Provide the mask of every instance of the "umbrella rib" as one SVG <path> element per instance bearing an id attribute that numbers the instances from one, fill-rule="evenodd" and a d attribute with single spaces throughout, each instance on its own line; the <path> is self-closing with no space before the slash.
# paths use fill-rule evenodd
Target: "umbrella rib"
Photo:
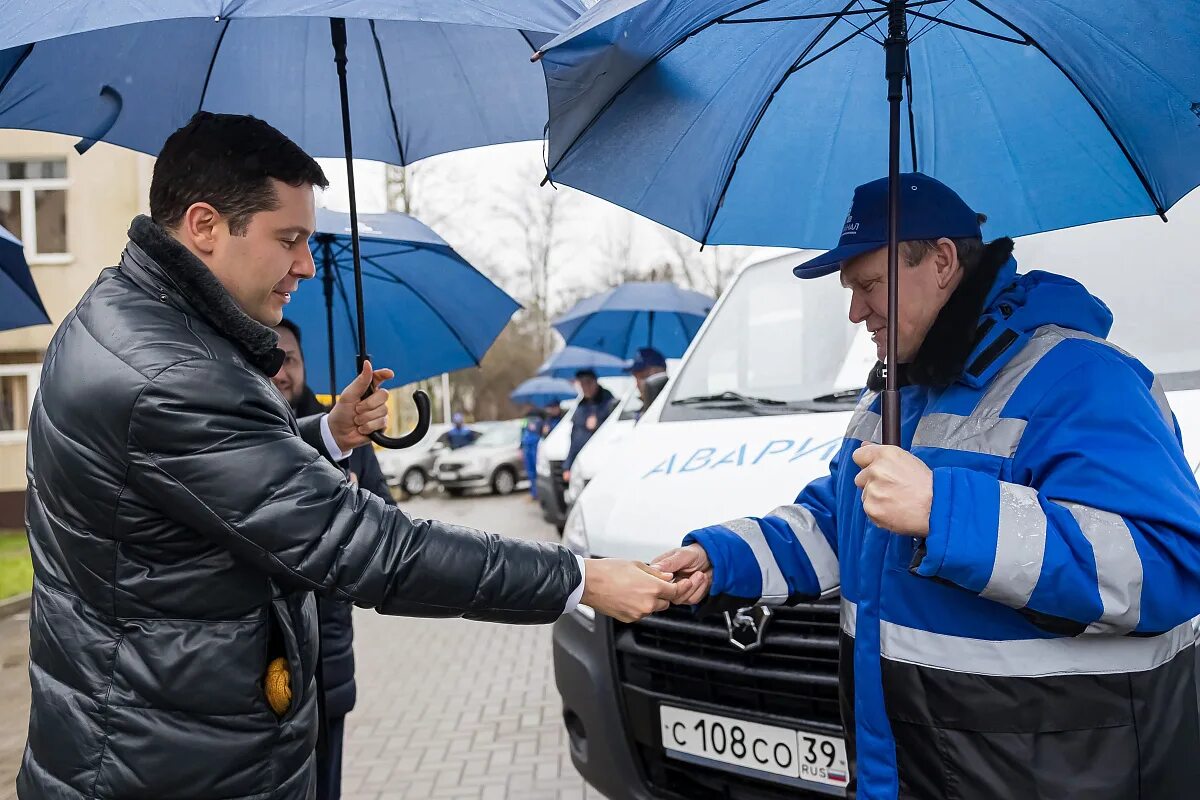
<path id="1" fill-rule="evenodd" d="M 230 21 L 227 17 L 223 22 L 223 27 L 213 48 L 212 56 L 206 72 L 204 83 L 197 107 L 198 112 L 203 110 L 205 100 L 212 75 L 219 52 L 230 23 Z"/>
<path id="2" fill-rule="evenodd" d="M 927 33 L 936 23 L 946 11 L 954 5 L 957 0 L 950 0 L 935 13 L 922 27 L 909 37 L 909 47 Z"/>
<path id="3" fill-rule="evenodd" d="M 1071 83 L 1092 109 L 1124 156 L 1140 181 L 1145 192 L 1155 207 L 1157 215 L 1166 223 L 1166 210 L 1157 198 L 1147 177 L 1124 143 L 1114 130 L 1108 120 L 1087 92 L 1085 92 L 1074 77 L 1033 37 L 1003 16 L 993 11 L 978 0 L 967 0 L 972 4 L 990 16 L 1008 27 L 1026 40 L 1029 45 L 1035 48 Z"/>
<path id="4" fill-rule="evenodd" d="M 766 101 L 762 106 L 742 142 L 723 183 L 721 191 L 710 215 L 700 241 L 705 244 L 731 184 L 739 162 L 746 151 L 758 127 L 776 96 L 791 75 L 821 57 L 843 45 L 874 22 L 870 22 L 810 61 L 803 61 L 824 38 L 837 23 L 840 17 L 829 21 L 820 33 L 804 50 L 793 63 L 792 67 L 785 71 L 773 88 Z M 856 0 L 850 0 L 843 9 L 848 11 Z M 882 19 L 884 15 L 875 20 Z"/>
<path id="5" fill-rule="evenodd" d="M 907 11 L 909 15 L 929 21 L 930 25 L 921 32 L 938 25 L 942 25 L 985 37 L 1015 44 L 1026 46 L 1030 44 L 1027 36 L 1024 40 L 993 33 L 969 26 L 949 21 L 943 18 L 928 15 L 914 11 Z"/>
<path id="6" fill-rule="evenodd" d="M 0 83 L 0 92 L 3 92 L 12 79 L 23 64 L 31 54 L 37 42 L 28 45 L 18 58 Z"/>
<path id="7" fill-rule="evenodd" d="M 399 160 L 399 166 L 403 169 L 406 165 L 404 158 L 404 148 L 402 143 L 395 111 L 389 75 L 387 69 L 380 40 L 377 34 L 375 19 L 368 20 L 378 59 L 392 125 L 393 132 L 398 150 Z"/>

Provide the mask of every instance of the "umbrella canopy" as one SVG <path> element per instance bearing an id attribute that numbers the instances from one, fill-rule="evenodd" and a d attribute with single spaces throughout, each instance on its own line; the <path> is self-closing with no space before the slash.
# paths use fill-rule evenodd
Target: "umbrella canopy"
<path id="1" fill-rule="evenodd" d="M 51 322 L 46 312 L 33 280 L 24 252 L 22 243 L 6 229 L 0 226 L 0 295 L 5 299 L 0 311 L 0 331 L 47 323 Z"/>
<path id="2" fill-rule="evenodd" d="M 61 0 L 49 15 L 40 2 L 0 0 L 7 36 L 0 37 L 0 126 L 71 133 L 86 137 L 76 147 L 82 153 L 97 139 L 156 154 L 168 135 L 199 110 L 257 115 L 272 123 L 312 155 L 343 155 L 347 164 L 359 364 L 368 358 L 353 165 L 355 134 L 360 137 L 359 155 L 402 165 L 434 153 L 537 136 L 542 121 L 542 98 L 518 55 L 544 41 L 578 12 L 577 0 L 515 0 L 496 10 L 472 0 L 412 0 L 383 4 L 373 0 L 191 0 L 168 4 L 123 3 L 119 0 Z M 374 433 L 372 441 L 389 448 L 409 447 L 422 439 L 430 423 L 429 396 L 416 392 L 418 419 L 415 431 L 397 439 Z M 352 99 L 360 113 L 351 115 Z"/>
<path id="3" fill-rule="evenodd" d="M 394 365 L 399 385 L 449 371 L 476 365 L 520 305 L 466 261 L 432 230 L 408 215 L 396 212 L 358 216 L 368 337 L 376 363 Z M 317 232 L 309 242 L 316 265 L 316 279 L 293 295 L 292 302 L 285 307 L 285 315 L 304 331 L 306 365 L 311 384 L 325 386 L 329 372 L 326 295 L 317 284 L 331 281 L 334 337 L 335 391 L 349 383 L 356 373 L 357 336 L 353 295 L 353 266 L 349 215 L 320 208 L 317 215 Z"/>
<path id="4" fill-rule="evenodd" d="M 56 3 L 52 14 L 37 0 L 0 0 L 0 127 L 44 130 L 100 140 L 156 155 L 168 135 L 199 111 L 251 114 L 266 120 L 314 156 L 341 157 L 345 154 L 339 109 L 339 90 L 328 16 L 345 17 L 352 131 L 357 157 L 404 165 L 435 154 L 485 145 L 542 138 L 547 112 L 542 71 L 528 60 L 534 48 L 571 22 L 583 8 L 574 0 L 512 0 L 494 8 L 471 2 L 334 2 L 194 0 L 180 3 L 131 3 L 126 0 L 68 0 Z"/>
<path id="5" fill-rule="evenodd" d="M 1156 212 L 1165 220 L 1167 209 L 1200 183 L 1200 0 L 1131 5 L 1110 0 L 1061 0 L 1050 4 L 1017 0 L 879 0 L 873 6 L 852 0 L 611 0 L 598 5 L 547 46 L 544 60 L 551 107 L 549 170 L 555 179 L 617 203 L 706 242 L 829 248 L 836 239 L 852 187 L 888 174 L 888 366 L 897 363 L 899 267 L 898 238 L 902 162 L 955 188 L 971 207 L 989 215 L 989 230 L 1013 236 Z M 883 400 L 883 443 L 900 444 L 898 369 L 888 369 Z"/>
<path id="6" fill-rule="evenodd" d="M 568 346 L 547 359 L 538 370 L 538 375 L 556 378 L 573 378 L 579 370 L 589 369 L 596 373 L 597 377 L 606 377 L 626 374 L 629 366 L 627 361 L 606 353 L 574 346 Z"/>
<path id="7" fill-rule="evenodd" d="M 631 359 L 641 347 L 653 347 L 668 358 L 680 358 L 700 328 L 714 301 L 704 294 L 664 282 L 630 282 L 584 299 L 553 323 L 568 345 L 602 352 L 624 359 Z"/>
<path id="8" fill-rule="evenodd" d="M 542 58 L 550 97 L 549 163 L 554 180 L 584 190 L 708 243 L 827 248 L 836 244 L 854 187 L 886 175 L 889 122 L 884 47 L 888 8 L 882 3 L 855 4 L 839 0 L 607 0 L 594 7 L 553 43 Z M 1200 1 L 1131 4 L 1112 0 L 1060 0 L 1053 2 L 908 2 L 910 88 L 906 90 L 901 129 L 902 169 L 928 174 L 954 188 L 970 206 L 988 215 L 987 231 L 1015 236 L 1116 218 L 1163 213 L 1200 181 Z"/>
<path id="9" fill-rule="evenodd" d="M 578 395 L 576 388 L 571 382 L 563 379 L 543 376 L 538 376 L 527 380 L 522 383 L 510 394 L 510 398 L 513 402 L 541 407 L 571 399 Z"/>

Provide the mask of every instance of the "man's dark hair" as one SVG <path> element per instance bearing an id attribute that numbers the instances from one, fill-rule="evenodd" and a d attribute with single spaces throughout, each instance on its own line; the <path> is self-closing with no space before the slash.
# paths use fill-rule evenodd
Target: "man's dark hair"
<path id="1" fill-rule="evenodd" d="M 956 248 L 958 257 L 964 275 L 971 274 L 977 267 L 982 257 L 985 246 L 982 238 L 972 238 L 951 239 Z M 901 253 L 906 263 L 910 266 L 916 266 L 931 252 L 935 249 L 938 240 L 934 239 L 900 242 Z M 987 221 L 986 214 L 977 214 L 980 226 Z"/>
<path id="2" fill-rule="evenodd" d="M 173 133 L 166 141 L 155 164 L 149 195 L 151 217 L 160 226 L 173 230 L 180 225 L 188 208 L 199 202 L 208 203 L 227 219 L 232 235 L 243 235 L 253 214 L 278 208 L 278 198 L 270 180 L 275 179 L 295 187 L 306 185 L 328 188 L 328 180 L 318 163 L 293 142 L 266 122 L 250 116 L 199 112 L 183 127 Z"/>
<path id="3" fill-rule="evenodd" d="M 577 371 L 575 374 L 575 379 L 590 378 L 596 381 L 597 377 L 597 373 L 593 370 L 589 368 L 585 368 Z"/>
<path id="4" fill-rule="evenodd" d="M 302 338 L 300 329 L 296 323 L 289 319 L 283 318 L 276 327 L 284 328 L 291 332 L 295 338 L 302 351 Z"/>

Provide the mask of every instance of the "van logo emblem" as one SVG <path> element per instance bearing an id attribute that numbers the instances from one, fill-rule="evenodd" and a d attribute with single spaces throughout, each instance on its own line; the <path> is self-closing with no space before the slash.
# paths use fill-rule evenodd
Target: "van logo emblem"
<path id="1" fill-rule="evenodd" d="M 745 652 L 753 651 L 761 647 L 767 626 L 773 616 L 771 608 L 764 606 L 754 606 L 737 609 L 734 613 L 724 612 L 730 642 L 734 647 Z"/>

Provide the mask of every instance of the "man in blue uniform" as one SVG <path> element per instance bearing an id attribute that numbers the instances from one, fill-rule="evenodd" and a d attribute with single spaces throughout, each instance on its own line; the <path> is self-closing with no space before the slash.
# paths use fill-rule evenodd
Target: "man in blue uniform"
<path id="1" fill-rule="evenodd" d="M 688 576 L 680 599 L 716 610 L 752 605 L 783 605 L 835 593 L 842 595 L 842 710 L 851 757 L 857 748 L 857 797 L 862 800 L 968 797 L 974 800 L 1175 798 L 1193 796 L 1200 781 L 1194 618 L 1200 611 L 1200 491 L 1183 453 L 1179 430 L 1161 385 L 1144 365 L 1106 340 L 1113 315 L 1077 281 L 1047 272 L 1018 273 L 1009 238 L 983 244 L 979 216 L 951 189 L 920 173 L 901 177 L 899 332 L 903 448 L 881 446 L 880 369 L 874 370 L 828 474 L 806 486 L 793 505 L 693 531 L 681 547 L 655 560 L 659 568 Z M 795 269 L 801 279 L 837 273 L 851 293 L 850 320 L 868 327 L 883 359 L 888 323 L 886 251 L 887 179 L 858 187 L 838 248 Z"/>

